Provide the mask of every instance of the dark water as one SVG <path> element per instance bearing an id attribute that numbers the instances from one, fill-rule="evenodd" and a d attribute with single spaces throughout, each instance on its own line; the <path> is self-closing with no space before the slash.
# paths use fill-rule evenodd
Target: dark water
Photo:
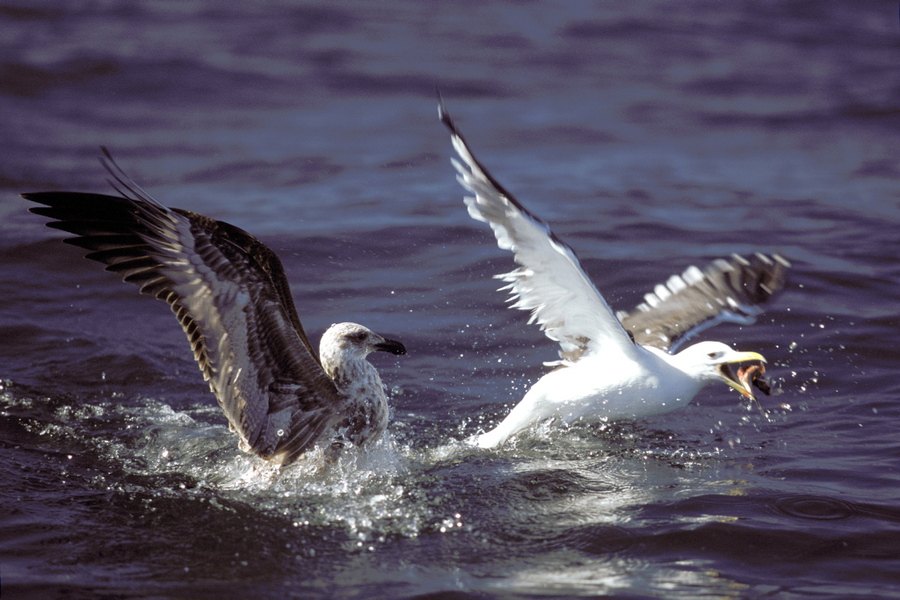
<path id="1" fill-rule="evenodd" d="M 900 229 L 900 37 L 896 2 L 451 2 L 29 2 L 0 3 L 0 381 L 0 592 L 3 598 L 96 597 L 418 598 L 611 596 L 625 598 L 894 598 L 900 595 L 900 385 L 897 381 Z M 374 357 L 394 396 L 391 435 L 367 456 L 346 460 L 325 473 L 301 465 L 278 475 L 239 451 L 168 310 L 88 262 L 26 210 L 22 190 L 108 190 L 97 156 L 102 143 L 155 198 L 240 225 L 267 241 L 285 260 L 302 319 L 314 339 L 335 320 L 356 320 L 406 343 L 409 357 Z M 536 432 L 497 452 L 466 452 L 453 442 L 499 420 L 555 355 L 555 347 L 505 305 L 490 276 L 513 267 L 483 226 L 468 219 L 449 163 L 450 143 L 436 116 L 436 84 L 474 148 L 499 179 L 571 244 L 613 307 L 628 308 L 669 274 L 732 252 L 779 251 L 795 264 L 790 288 L 753 327 L 722 326 L 707 333 L 738 348 L 763 352 L 785 393 L 766 402 L 766 417 L 721 386 L 708 388 L 686 410 L 644 421 Z"/>

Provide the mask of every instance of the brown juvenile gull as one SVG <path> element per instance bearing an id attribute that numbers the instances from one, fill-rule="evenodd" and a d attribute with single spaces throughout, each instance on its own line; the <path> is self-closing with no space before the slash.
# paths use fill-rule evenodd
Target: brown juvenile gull
<path id="1" fill-rule="evenodd" d="M 722 342 L 704 341 L 674 353 L 680 343 L 696 331 L 725 320 L 751 323 L 763 304 L 784 286 L 789 263 L 778 255 L 757 254 L 749 258 L 735 257 L 715 261 L 703 271 L 694 267 L 656 287 L 632 313 L 614 313 L 583 270 L 572 249 L 552 233 L 548 225 L 523 207 L 475 158 L 442 104 L 439 117 L 450 130 L 452 143 L 462 162 L 452 159 L 460 183 L 470 195 L 464 199 L 471 217 L 490 224 L 500 248 L 512 251 L 520 268 L 498 277 L 509 284 L 515 308 L 531 311 L 530 323 L 536 322 L 550 339 L 560 344 L 560 360 L 549 364 L 557 367 L 537 381 L 499 426 L 468 441 L 483 448 L 497 447 L 524 429 L 551 418 L 563 422 L 632 419 L 665 413 L 688 404 L 704 386 L 715 381 L 722 381 L 752 399 L 752 384 L 764 389 L 764 379 L 734 375 L 728 365 L 749 361 L 766 361 L 756 352 L 737 352 Z"/>
<path id="2" fill-rule="evenodd" d="M 90 251 L 85 257 L 102 263 L 147 294 L 168 303 L 185 332 L 202 373 L 245 451 L 286 466 L 319 442 L 337 448 L 349 444 L 363 446 L 378 439 L 388 423 L 389 411 L 382 380 L 366 358 L 371 351 L 385 351 L 399 356 L 407 352 L 402 343 L 380 336 L 362 325 L 346 323 L 333 324 L 322 336 L 317 357 L 301 325 L 280 259 L 271 249 L 241 228 L 186 210 L 162 206 L 125 175 L 104 148 L 104 164 L 115 180 L 110 182 L 120 196 L 60 191 L 21 194 L 25 199 L 44 205 L 29 210 L 55 220 L 46 225 L 77 235 L 63 241 Z"/>

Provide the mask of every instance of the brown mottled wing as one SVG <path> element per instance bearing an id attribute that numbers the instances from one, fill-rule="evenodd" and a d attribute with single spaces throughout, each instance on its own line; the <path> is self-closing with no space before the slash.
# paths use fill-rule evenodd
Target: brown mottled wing
<path id="1" fill-rule="evenodd" d="M 654 291 L 645 295 L 645 301 L 629 313 L 621 311 L 616 314 L 626 329 L 633 334 L 637 343 L 655 347 L 672 352 L 686 339 L 697 332 L 725 321 L 747 324 L 754 322 L 756 316 L 762 312 L 761 305 L 766 303 L 785 286 L 790 263 L 779 255 L 756 254 L 749 257 L 733 256 L 729 259 L 716 259 L 703 271 L 696 267 L 689 268 L 681 275 L 674 275 L 664 284 L 657 285 Z"/>
<path id="2" fill-rule="evenodd" d="M 249 233 L 231 225 L 185 210 L 166 208 L 111 170 L 120 185 L 121 197 L 69 192 L 23 193 L 24 198 L 43 205 L 30 211 L 56 220 L 47 225 L 79 236 L 64 241 L 91 251 L 85 257 L 107 264 L 106 269 L 121 274 L 127 282 L 140 286 L 141 291 L 168 303 L 188 337 L 199 366 L 230 423 L 249 450 L 264 458 L 279 457 L 285 464 L 294 460 L 343 417 L 344 403 L 331 379 L 325 374 L 300 324 L 279 258 Z"/>

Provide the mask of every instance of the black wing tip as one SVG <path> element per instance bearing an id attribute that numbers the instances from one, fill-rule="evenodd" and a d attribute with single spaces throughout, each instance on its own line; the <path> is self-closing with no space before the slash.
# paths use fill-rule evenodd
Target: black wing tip
<path id="1" fill-rule="evenodd" d="M 450 114 L 440 90 L 436 90 L 438 101 L 438 112 L 439 120 L 448 128 L 452 135 L 459 138 L 464 141 L 464 139 L 461 134 Z"/>
<path id="2" fill-rule="evenodd" d="M 516 199 L 514 195 L 509 192 L 474 155 L 466 139 L 462 134 L 450 115 L 444 103 L 443 98 L 439 96 L 439 104 L 438 109 L 440 121 L 449 129 L 453 137 L 457 139 L 465 149 L 474 164 L 492 186 L 519 210 L 531 219 L 546 229 L 555 242 L 562 244 L 568 248 L 569 246 L 554 235 L 545 221 L 530 211 Z M 464 161 L 469 162 L 464 157 Z"/>
<path id="3" fill-rule="evenodd" d="M 767 255 L 756 252 L 756 256 L 762 260 L 767 260 L 774 267 L 774 271 L 779 274 L 784 274 L 793 267 L 792 263 L 785 257 L 779 253 L 775 253 Z"/>
<path id="4" fill-rule="evenodd" d="M 733 294 L 733 299 L 743 305 L 751 307 L 760 306 L 767 303 L 786 286 L 791 263 L 779 253 L 766 254 L 761 251 L 746 255 L 734 253 L 730 257 L 714 259 L 702 272 L 702 280 L 714 286 L 720 293 Z M 686 270 L 682 276 L 687 280 L 690 270 L 700 270 L 696 266 Z M 692 281 L 689 285 L 695 285 L 701 283 Z"/>
<path id="5" fill-rule="evenodd" d="M 748 267 L 753 266 L 754 262 L 763 264 L 769 267 L 773 267 L 777 269 L 787 269 L 792 268 L 792 263 L 785 257 L 781 254 L 776 252 L 769 254 L 761 252 L 754 252 L 750 257 L 735 253 L 731 255 L 731 259 L 735 262 Z"/>
<path id="6" fill-rule="evenodd" d="M 749 256 L 744 256 L 733 254 L 731 264 L 739 270 L 741 291 L 748 295 L 748 299 L 757 305 L 765 304 L 786 287 L 788 278 L 788 272 L 792 267 L 791 262 L 779 253 L 764 254 L 766 253 L 757 252 Z"/>
<path id="7" fill-rule="evenodd" d="M 122 198 L 132 201 L 155 204 L 151 197 L 133 180 L 115 160 L 108 146 L 100 145 L 101 155 L 97 159 L 112 178 L 107 178 L 107 182 Z M 87 197 L 87 196 L 102 197 L 106 194 L 66 191 L 44 191 L 40 192 L 24 192 L 19 194 L 23 199 L 50 206 L 55 205 L 66 196 L 70 198 L 78 196 Z"/>
<path id="8" fill-rule="evenodd" d="M 755 252 L 742 255 L 737 253 L 714 259 L 703 270 L 695 265 L 676 275 L 660 285 L 667 291 L 661 296 L 657 295 L 657 288 L 645 295 L 643 301 L 631 311 L 619 311 L 616 316 L 625 327 L 633 331 L 640 344 L 653 346 L 671 352 L 695 334 L 722 321 L 721 316 L 725 312 L 731 313 L 733 318 L 723 320 L 745 319 L 737 322 L 747 324 L 753 321 L 776 296 L 786 287 L 791 262 L 780 253 Z M 666 324 L 654 321 L 654 314 L 665 313 L 669 298 L 683 293 L 694 294 L 699 293 L 707 300 L 713 299 L 708 305 L 714 312 L 706 311 L 706 318 L 694 322 Z M 676 289 L 669 286 L 673 278 L 677 280 Z"/>
<path id="9" fill-rule="evenodd" d="M 52 215 L 48 215 L 45 211 L 52 210 L 53 203 L 49 196 L 54 192 L 28 192 L 19 194 L 25 200 L 42 205 L 40 206 L 32 206 L 28 208 L 28 212 L 34 214 L 41 216 L 48 216 L 52 217 Z"/>
<path id="10" fill-rule="evenodd" d="M 80 202 L 90 198 L 103 198 L 103 195 L 81 192 L 59 191 L 44 191 L 42 192 L 28 192 L 19 194 L 22 198 L 39 205 L 29 207 L 27 212 L 53 220 L 44 224 L 48 227 L 69 231 L 61 223 L 79 219 L 72 213 L 71 208 Z"/>
<path id="11" fill-rule="evenodd" d="M 29 192 L 19 193 L 22 198 L 29 201 L 47 206 L 55 206 L 65 196 L 78 195 L 83 193 L 79 192 L 56 191 L 43 191 L 39 192 Z M 33 207 L 28 210 L 34 212 L 43 208 L 41 207 Z"/>

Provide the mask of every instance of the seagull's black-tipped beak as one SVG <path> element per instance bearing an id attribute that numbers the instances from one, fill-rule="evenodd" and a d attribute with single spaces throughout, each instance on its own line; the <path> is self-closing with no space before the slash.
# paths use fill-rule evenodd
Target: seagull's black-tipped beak
<path id="1" fill-rule="evenodd" d="M 374 350 L 388 352 L 395 355 L 406 355 L 407 351 L 404 345 L 398 341 L 385 338 L 383 342 L 378 343 L 374 345 Z"/>

